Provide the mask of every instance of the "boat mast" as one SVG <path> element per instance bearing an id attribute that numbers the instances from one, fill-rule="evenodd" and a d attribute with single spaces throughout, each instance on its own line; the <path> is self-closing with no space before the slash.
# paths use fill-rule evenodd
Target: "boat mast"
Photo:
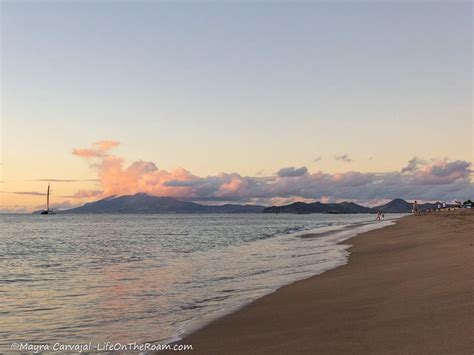
<path id="1" fill-rule="evenodd" d="M 48 184 L 47 195 L 47 207 L 46 211 L 49 211 L 49 207 L 50 191 L 50 184 Z"/>

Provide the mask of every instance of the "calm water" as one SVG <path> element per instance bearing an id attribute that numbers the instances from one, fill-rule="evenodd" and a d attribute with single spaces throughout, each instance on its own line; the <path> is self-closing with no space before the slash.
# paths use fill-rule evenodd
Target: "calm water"
<path id="1" fill-rule="evenodd" d="M 169 341 L 213 318 L 274 290 L 279 286 L 316 274 L 345 263 L 347 259 L 346 245 L 335 244 L 357 232 L 384 226 L 391 222 L 373 223 L 374 215 L 248 215 L 57 215 L 51 216 L 29 215 L 0 215 L 0 349 L 6 348 L 14 341 L 79 343 L 93 341 L 140 342 Z"/>

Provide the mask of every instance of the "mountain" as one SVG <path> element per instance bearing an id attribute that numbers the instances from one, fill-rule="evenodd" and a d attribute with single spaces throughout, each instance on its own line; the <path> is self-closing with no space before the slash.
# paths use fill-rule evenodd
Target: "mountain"
<path id="1" fill-rule="evenodd" d="M 408 213 L 412 211 L 412 203 L 410 203 L 402 199 L 395 199 L 385 204 L 373 208 L 375 209 L 375 210 L 386 213 Z"/>
<path id="2" fill-rule="evenodd" d="M 191 202 L 183 201 L 168 197 L 159 197 L 148 195 L 144 193 L 138 193 L 134 195 L 118 196 L 120 197 L 113 196 L 93 202 L 87 203 L 80 207 L 62 211 L 59 213 L 114 213 L 147 214 L 186 213 L 260 213 L 264 208 L 264 206 L 252 205 L 236 205 L 228 204 L 220 206 L 211 206 L 203 205 Z"/>
<path id="3" fill-rule="evenodd" d="M 386 213 L 411 213 L 413 208 L 413 202 L 408 202 L 402 199 L 395 199 L 385 204 L 380 206 L 374 207 L 374 210 L 379 211 Z M 419 209 L 421 210 L 436 209 L 438 205 L 441 205 L 440 201 L 435 203 L 429 203 L 419 204 Z M 447 205 L 447 207 L 453 207 L 453 205 Z"/>
<path id="4" fill-rule="evenodd" d="M 411 213 L 413 204 L 402 199 L 395 199 L 386 204 L 372 208 L 362 206 L 352 202 L 330 203 L 327 204 L 319 202 L 310 203 L 298 202 L 287 205 L 266 207 L 257 205 L 244 205 L 228 204 L 216 206 L 203 205 L 196 203 L 174 199 L 169 197 L 159 197 L 148 195 L 144 193 L 138 193 L 134 195 L 118 196 L 113 196 L 93 202 L 87 203 L 80 207 L 58 212 L 59 213 L 84 213 L 88 214 L 101 213 L 158 214 L 177 213 L 189 214 L 222 213 L 291 213 L 296 214 L 329 213 L 345 214 L 356 213 L 375 213 L 379 211 L 386 213 Z M 421 210 L 437 208 L 438 202 L 436 203 L 427 203 L 418 205 Z"/>
<path id="5" fill-rule="evenodd" d="M 394 199 L 386 204 L 371 208 L 362 206 L 351 202 L 332 203 L 326 204 L 320 202 L 310 203 L 298 202 L 282 206 L 274 206 L 265 208 L 262 212 L 265 213 L 290 213 L 299 214 L 322 213 L 338 213 L 342 214 L 353 213 L 375 213 L 379 212 L 388 213 L 411 213 L 413 204 L 402 199 Z M 435 209 L 441 203 L 438 202 L 434 203 L 429 203 L 419 204 L 420 210 Z M 448 205 L 447 207 L 452 207 L 452 205 Z"/>
<path id="6" fill-rule="evenodd" d="M 293 203 L 289 205 L 279 206 L 274 206 L 265 208 L 262 212 L 265 213 L 290 213 L 299 214 L 322 213 L 336 213 L 340 214 L 357 213 L 373 213 L 377 212 L 373 209 L 366 207 L 350 202 L 346 202 L 325 204 L 320 202 L 309 203 L 299 202 Z"/>

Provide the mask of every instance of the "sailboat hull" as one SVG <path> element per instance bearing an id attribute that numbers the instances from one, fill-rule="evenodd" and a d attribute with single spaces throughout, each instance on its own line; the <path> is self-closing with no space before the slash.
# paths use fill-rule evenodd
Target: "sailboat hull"
<path id="1" fill-rule="evenodd" d="M 43 211 L 39 214 L 44 215 L 48 215 L 53 214 L 54 216 L 55 212 L 51 211 Z"/>

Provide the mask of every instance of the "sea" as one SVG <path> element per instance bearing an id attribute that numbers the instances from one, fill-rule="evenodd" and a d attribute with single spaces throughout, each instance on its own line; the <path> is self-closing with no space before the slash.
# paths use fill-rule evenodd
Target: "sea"
<path id="1" fill-rule="evenodd" d="M 347 215 L 325 214 L 297 215 L 287 214 L 125 215 L 48 215 L 0 214 L 0 352 L 10 348 L 12 343 L 52 344 L 57 342 L 67 344 L 116 342 L 121 343 L 169 343 L 217 318 L 275 290 L 282 286 L 323 272 L 348 262 L 350 238 L 360 233 L 393 224 L 398 215 L 386 215 L 382 222 L 376 222 L 372 214 L 353 214 Z"/>

